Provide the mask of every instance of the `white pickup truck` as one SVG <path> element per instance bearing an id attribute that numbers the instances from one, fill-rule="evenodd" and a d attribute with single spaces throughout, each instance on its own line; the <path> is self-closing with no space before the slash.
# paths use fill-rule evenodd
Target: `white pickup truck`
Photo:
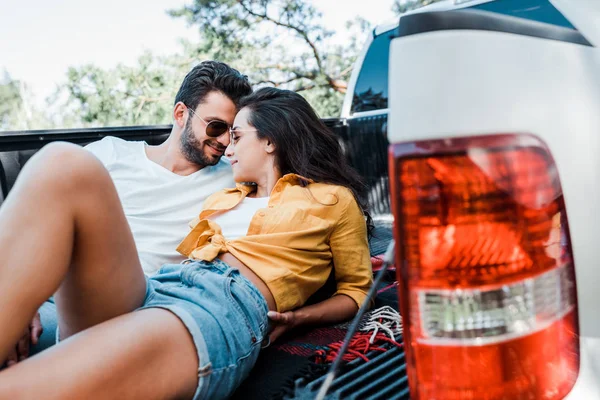
<path id="1" fill-rule="evenodd" d="M 460 8 L 446 2 L 402 17 L 389 46 L 389 80 L 387 109 L 389 150 L 389 180 L 394 217 L 400 305 L 403 320 L 408 379 L 412 399 L 600 399 L 600 246 L 595 242 L 600 239 L 600 62 L 600 2 L 592 0 L 456 1 Z M 446 7 L 464 9 L 447 12 L 428 12 Z"/>

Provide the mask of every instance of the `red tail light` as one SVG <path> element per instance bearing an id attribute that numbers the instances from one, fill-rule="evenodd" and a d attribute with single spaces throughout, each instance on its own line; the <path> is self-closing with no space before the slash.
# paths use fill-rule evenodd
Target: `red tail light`
<path id="1" fill-rule="evenodd" d="M 537 138 L 527 135 L 500 135 L 392 145 L 390 149 L 390 165 L 392 201 L 395 220 L 396 260 L 407 357 L 407 368 L 412 399 L 561 399 L 572 389 L 579 371 L 579 350 L 577 308 L 574 268 L 561 186 L 554 162 L 546 146 Z"/>

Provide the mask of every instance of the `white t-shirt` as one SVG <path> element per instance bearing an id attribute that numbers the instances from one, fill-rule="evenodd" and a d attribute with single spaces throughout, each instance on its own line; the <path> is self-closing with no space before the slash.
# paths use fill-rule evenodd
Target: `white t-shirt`
<path id="1" fill-rule="evenodd" d="M 146 142 L 132 142 L 113 137 L 107 137 L 86 146 L 107 168 L 114 182 L 135 241 L 144 272 L 148 275 L 154 274 L 164 263 L 179 263 L 185 258 L 176 251 L 177 246 L 189 231 L 188 223 L 198 215 L 205 199 L 210 195 L 222 189 L 235 186 L 229 162 L 223 159 L 215 166 L 206 167 L 197 172 L 187 176 L 178 175 L 148 159 L 145 150 Z"/>
<path id="2" fill-rule="evenodd" d="M 256 212 L 260 209 L 268 206 L 269 197 L 253 198 L 245 197 L 244 200 L 235 207 L 230 210 L 211 215 L 208 219 L 212 220 L 218 224 L 221 228 L 222 235 L 228 240 L 232 240 L 246 235 L 251 221 Z"/>

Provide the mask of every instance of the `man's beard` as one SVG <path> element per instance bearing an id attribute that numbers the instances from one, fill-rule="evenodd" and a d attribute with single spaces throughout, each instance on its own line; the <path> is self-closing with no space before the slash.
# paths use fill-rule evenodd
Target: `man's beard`
<path id="1" fill-rule="evenodd" d="M 203 147 L 202 143 L 197 140 L 191 127 L 191 121 L 188 119 L 181 136 L 181 149 L 184 156 L 188 161 L 197 165 L 201 168 L 214 165 L 218 163 L 221 157 L 216 157 L 211 155 L 207 155 L 202 149 Z"/>

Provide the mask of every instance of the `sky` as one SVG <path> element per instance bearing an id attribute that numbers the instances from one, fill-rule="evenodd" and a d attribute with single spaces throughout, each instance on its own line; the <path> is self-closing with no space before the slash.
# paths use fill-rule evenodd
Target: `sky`
<path id="1" fill-rule="evenodd" d="M 168 55 L 180 50 L 178 38 L 198 39 L 198 27 L 189 28 L 183 19 L 172 18 L 166 14 L 166 10 L 190 4 L 192 0 L 17 0 L 0 0 L 0 79 L 5 69 L 14 79 L 23 80 L 34 94 L 36 103 L 43 104 L 43 100 L 52 93 L 58 84 L 63 81 L 68 67 L 90 63 L 106 68 L 113 67 L 120 63 L 132 65 L 146 49 L 158 55 Z M 345 22 L 359 15 L 375 24 L 388 21 L 393 17 L 391 9 L 394 0 L 370 0 L 366 8 L 364 0 L 313 0 L 316 7 L 323 12 L 323 23 L 330 29 L 340 32 L 345 31 Z"/>

